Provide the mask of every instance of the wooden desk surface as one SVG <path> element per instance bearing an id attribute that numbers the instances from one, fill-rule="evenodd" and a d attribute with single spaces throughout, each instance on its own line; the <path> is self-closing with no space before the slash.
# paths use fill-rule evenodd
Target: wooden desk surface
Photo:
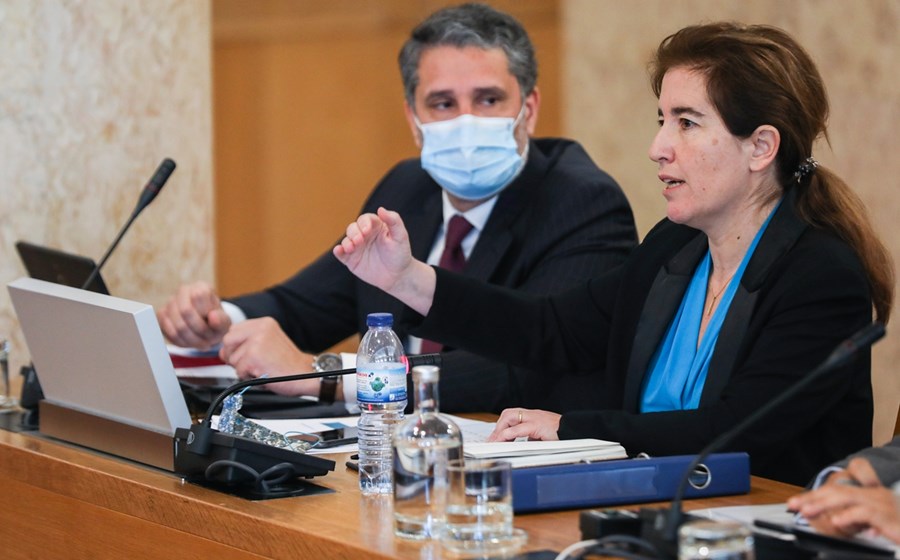
<path id="1" fill-rule="evenodd" d="M 356 473 L 343 467 L 348 455 L 335 455 L 336 471 L 314 481 L 336 491 L 330 494 L 252 502 L 193 485 L 172 474 L 38 436 L 0 431 L 0 497 L 0 537 L 6 558 L 214 558 L 218 560 L 272 558 L 296 560 L 307 558 L 442 558 L 438 543 L 416 544 L 393 538 L 391 499 L 362 497 L 358 491 Z M 529 532 L 528 550 L 560 550 L 579 540 L 578 511 L 517 515 L 514 525 Z M 687 501 L 686 509 L 782 502 L 799 488 L 754 477 L 751 494 Z"/>

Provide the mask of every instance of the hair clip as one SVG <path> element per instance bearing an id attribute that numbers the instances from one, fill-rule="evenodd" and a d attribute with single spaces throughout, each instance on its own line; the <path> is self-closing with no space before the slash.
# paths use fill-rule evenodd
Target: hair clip
<path id="1" fill-rule="evenodd" d="M 799 183 L 814 172 L 818 166 L 818 162 L 812 157 L 807 157 L 804 161 L 800 163 L 797 170 L 794 174 L 795 181 Z"/>

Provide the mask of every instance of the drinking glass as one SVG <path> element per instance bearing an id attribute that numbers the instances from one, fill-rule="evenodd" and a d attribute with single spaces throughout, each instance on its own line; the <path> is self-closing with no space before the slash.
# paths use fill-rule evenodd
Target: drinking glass
<path id="1" fill-rule="evenodd" d="M 443 547 L 456 557 L 475 558 L 514 556 L 527 540 L 527 534 L 522 530 L 513 528 L 513 515 L 511 485 L 511 468 L 508 462 L 496 460 L 469 460 L 452 460 L 448 467 L 449 486 L 446 507 L 446 523 L 441 540 Z"/>
<path id="2" fill-rule="evenodd" d="M 679 531 L 679 560 L 703 560 L 707 559 L 724 560 L 754 560 L 754 541 L 750 529 L 740 523 L 719 521 L 703 520 L 684 524 Z"/>
<path id="3" fill-rule="evenodd" d="M 9 344 L 8 339 L 0 338 L 0 376 L 2 376 L 2 383 L 3 393 L 0 397 L 0 410 L 11 409 L 17 408 L 17 399 L 10 394 L 9 365 Z"/>

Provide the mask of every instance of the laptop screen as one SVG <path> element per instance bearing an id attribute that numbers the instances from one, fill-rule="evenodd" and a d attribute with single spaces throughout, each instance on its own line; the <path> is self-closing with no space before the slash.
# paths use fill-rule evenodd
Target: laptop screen
<path id="1" fill-rule="evenodd" d="M 90 258 L 19 240 L 16 244 L 16 249 L 29 275 L 33 278 L 77 288 L 82 288 L 84 284 L 96 266 L 94 261 Z M 97 274 L 88 289 L 94 292 L 105 294 L 109 294 L 107 287 L 101 276 Z"/>
<path id="2" fill-rule="evenodd" d="M 30 278 L 20 278 L 7 286 L 46 398 L 49 402 L 133 426 L 173 436 L 176 427 L 190 427 L 190 416 L 153 310 L 149 305 Z"/>

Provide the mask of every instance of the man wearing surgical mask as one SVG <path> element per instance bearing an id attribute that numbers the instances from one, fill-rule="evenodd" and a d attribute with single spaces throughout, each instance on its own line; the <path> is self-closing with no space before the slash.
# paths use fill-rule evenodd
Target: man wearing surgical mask
<path id="1" fill-rule="evenodd" d="M 571 140 L 532 138 L 540 106 L 535 51 L 523 27 L 510 16 L 482 4 L 466 4 L 437 11 L 416 27 L 398 56 L 405 93 L 405 114 L 422 157 L 398 163 L 379 183 L 361 210 L 369 213 L 382 206 L 399 211 L 407 226 L 414 256 L 492 283 L 542 295 L 563 290 L 620 264 L 637 240 L 631 209 L 618 184 L 592 162 L 581 146 Z M 329 246 L 320 258 L 284 282 L 260 292 L 220 301 L 213 288 L 204 282 L 184 286 L 157 314 L 164 333 L 174 344 L 200 348 L 220 346 L 219 357 L 235 367 L 240 377 L 279 376 L 341 366 L 341 362 L 319 354 L 352 334 L 365 331 L 368 312 L 392 312 L 395 318 L 394 329 L 405 343 L 408 354 L 441 352 L 441 409 L 449 412 L 498 411 L 511 406 L 539 407 L 560 412 L 589 407 L 597 391 L 584 390 L 591 376 L 564 377 L 551 383 L 534 373 L 408 336 L 401 302 L 358 280 L 333 257 Z M 324 402 L 356 400 L 354 377 L 269 384 L 265 387 L 280 394 L 317 396 Z"/>

